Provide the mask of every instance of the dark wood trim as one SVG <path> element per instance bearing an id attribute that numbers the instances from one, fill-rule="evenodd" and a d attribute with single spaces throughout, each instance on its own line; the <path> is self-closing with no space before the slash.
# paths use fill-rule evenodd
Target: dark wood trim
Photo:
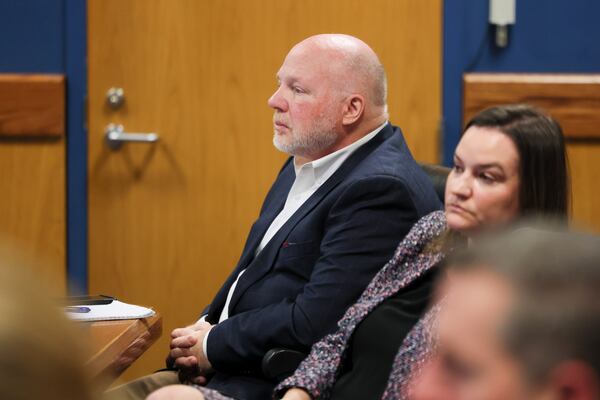
<path id="1" fill-rule="evenodd" d="M 600 74 L 509 74 L 471 73 L 463 75 L 464 93 L 464 122 L 468 121 L 473 115 L 485 108 L 495 105 L 511 103 L 526 103 L 540 107 L 554 117 L 560 123 L 567 138 L 580 139 L 600 139 Z"/>
<path id="2" fill-rule="evenodd" d="M 32 137 L 60 137 L 65 135 L 65 77 L 61 74 L 0 74 L 0 137 L 19 137 L 23 136 Z"/>

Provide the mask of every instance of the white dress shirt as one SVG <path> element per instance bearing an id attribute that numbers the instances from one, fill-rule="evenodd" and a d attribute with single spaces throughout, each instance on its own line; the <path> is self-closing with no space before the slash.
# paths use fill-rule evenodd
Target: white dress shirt
<path id="1" fill-rule="evenodd" d="M 297 159 L 294 159 L 294 166 L 296 177 L 294 182 L 289 192 L 284 206 L 280 213 L 274 219 L 264 235 L 255 252 L 255 256 L 259 254 L 279 230 L 289 219 L 320 186 L 330 178 L 350 155 L 360 147 L 372 139 L 388 123 L 386 122 L 358 140 L 343 148 L 316 160 L 300 165 L 297 164 Z M 239 280 L 245 270 L 238 274 L 236 281 L 232 285 L 229 291 L 219 319 L 219 324 L 229 317 L 229 308 L 230 302 Z M 208 359 L 207 348 L 208 333 L 203 340 L 203 350 Z"/>

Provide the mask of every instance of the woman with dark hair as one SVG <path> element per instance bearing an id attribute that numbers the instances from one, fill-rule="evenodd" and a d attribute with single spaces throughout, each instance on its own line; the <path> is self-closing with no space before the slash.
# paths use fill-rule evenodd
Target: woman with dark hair
<path id="1" fill-rule="evenodd" d="M 520 161 L 519 173 L 522 184 L 519 191 L 520 210 L 522 214 L 545 214 L 553 216 L 566 216 L 568 207 L 569 188 L 567 163 L 563 133 L 557 122 L 537 109 L 527 105 L 508 105 L 510 106 L 495 107 L 484 110 L 471 119 L 465 128 L 465 132 L 472 127 L 499 129 L 512 140 L 517 150 Z"/>
<path id="2" fill-rule="evenodd" d="M 569 185 L 564 139 L 560 126 L 551 118 L 533 107 L 525 105 L 505 105 L 484 110 L 469 121 L 454 155 L 454 166 L 447 179 L 445 198 L 445 211 L 437 211 L 421 219 L 399 245 L 393 257 L 376 276 L 356 303 L 350 307 L 339 322 L 337 331 L 325 337 L 313 346 L 311 352 L 292 376 L 285 380 L 276 388 L 275 395 L 287 400 L 300 399 L 404 399 L 408 379 L 429 355 L 428 328 L 436 316 L 436 305 L 421 319 L 426 305 L 411 303 L 406 294 L 414 289 L 416 280 L 432 279 L 447 254 L 454 248 L 465 245 L 481 231 L 511 223 L 522 217 L 543 216 L 567 219 Z M 400 313 L 412 316 L 415 325 L 398 324 Z"/>

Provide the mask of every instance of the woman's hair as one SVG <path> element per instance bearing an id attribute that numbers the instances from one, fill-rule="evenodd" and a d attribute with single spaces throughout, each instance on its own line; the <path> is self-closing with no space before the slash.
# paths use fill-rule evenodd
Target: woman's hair
<path id="1" fill-rule="evenodd" d="M 520 185 L 519 194 L 520 216 L 536 216 L 567 217 L 569 200 L 569 184 L 567 160 L 564 137 L 560 125 L 553 119 L 539 110 L 531 106 L 523 104 L 515 104 L 492 107 L 484 110 L 477 114 L 466 124 L 465 131 L 472 126 L 498 129 L 512 140 L 516 147 L 519 155 L 519 165 Z"/>

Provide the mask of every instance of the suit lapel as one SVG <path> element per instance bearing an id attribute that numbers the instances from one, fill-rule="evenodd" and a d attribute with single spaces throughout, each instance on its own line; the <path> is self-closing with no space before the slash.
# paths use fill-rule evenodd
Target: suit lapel
<path id="1" fill-rule="evenodd" d="M 289 191 L 294 181 L 295 177 L 293 163 L 288 161 L 284 166 L 266 198 L 262 213 L 252 227 L 240 258 L 236 267 L 230 275 L 217 294 L 210 307 L 209 314 L 209 320 L 213 321 L 217 321 L 219 316 L 214 313 L 220 314 L 225 302 L 231 286 L 235 281 L 240 272 L 248 267 L 253 261 L 254 255 L 259 244 L 271 223 L 283 208 Z"/>
<path id="2" fill-rule="evenodd" d="M 324 197 L 349 175 L 355 168 L 359 164 L 393 134 L 393 130 L 389 124 L 371 140 L 355 151 L 340 167 L 289 219 L 279 230 L 273 237 L 257 257 L 249 264 L 237 285 L 229 305 L 229 311 L 231 312 L 240 299 L 244 292 L 254 283 L 260 279 L 270 271 L 274 264 L 277 255 L 283 243 L 293 229 L 298 223 L 303 218 L 322 201 Z M 259 242 L 264 234 L 260 235 Z M 279 213 L 280 209 L 275 215 Z"/>
<path id="3" fill-rule="evenodd" d="M 236 269 L 236 275 L 248 266 L 252 261 L 257 248 L 269 227 L 275 218 L 283 208 L 288 194 L 295 179 L 295 174 L 292 159 L 290 158 L 283 168 L 272 188 L 268 194 L 261 215 L 252 228 Z"/>

